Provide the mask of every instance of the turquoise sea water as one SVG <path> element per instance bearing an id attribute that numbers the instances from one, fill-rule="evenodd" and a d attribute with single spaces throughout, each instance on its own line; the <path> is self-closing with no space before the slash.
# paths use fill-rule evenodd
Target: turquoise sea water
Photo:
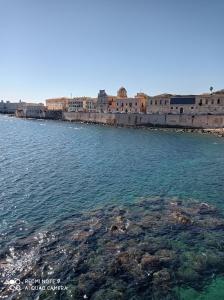
<path id="1" fill-rule="evenodd" d="M 160 130 L 121 128 L 65 122 L 36 120 L 23 120 L 1 115 L 0 120 L 0 223 L 1 245 L 6 248 L 19 237 L 25 237 L 32 231 L 42 231 L 52 224 L 57 223 L 80 211 L 89 211 L 107 204 L 119 205 L 132 203 L 142 197 L 156 196 L 182 199 L 186 201 L 193 199 L 216 205 L 222 212 L 224 208 L 224 140 L 213 136 Z M 188 294 L 196 299 L 195 293 L 186 292 L 185 299 L 190 299 Z"/>

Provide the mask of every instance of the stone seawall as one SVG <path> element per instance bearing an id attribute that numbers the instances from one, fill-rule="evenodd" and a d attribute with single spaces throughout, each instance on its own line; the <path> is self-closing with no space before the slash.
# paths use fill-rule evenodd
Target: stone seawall
<path id="1" fill-rule="evenodd" d="M 198 128 L 207 128 L 211 129 L 220 128 L 224 128 L 224 115 L 190 115 L 184 114 L 176 115 L 162 114 L 164 115 L 156 114 L 138 114 L 106 113 L 84 112 L 72 112 L 52 111 L 40 111 L 42 112 L 30 111 L 25 112 L 23 111 L 17 111 L 16 114 L 17 117 L 28 118 L 47 119 L 71 121 L 77 121 L 95 123 L 112 125 L 117 126 L 154 126 L 167 127 Z"/>
<path id="2" fill-rule="evenodd" d="M 61 110 L 55 111 L 38 111 L 32 110 L 34 111 L 28 110 L 29 111 L 21 110 L 17 110 L 15 114 L 17 116 L 15 117 L 24 118 L 29 118 L 40 119 L 44 119 L 61 120 L 62 118 L 62 112 Z"/>
<path id="3" fill-rule="evenodd" d="M 143 114 L 120 114 L 110 113 L 78 112 L 63 112 L 63 119 L 67 121 L 77 121 L 97 123 L 112 125 L 121 126 L 153 126 L 172 127 L 195 128 L 224 128 L 224 115 L 187 115 L 183 114 L 179 115 L 175 115 Z"/>

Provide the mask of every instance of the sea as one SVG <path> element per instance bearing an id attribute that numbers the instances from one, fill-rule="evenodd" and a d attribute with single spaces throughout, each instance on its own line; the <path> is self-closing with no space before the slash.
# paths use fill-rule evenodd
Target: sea
<path id="1" fill-rule="evenodd" d="M 190 208 L 192 203 L 201 203 L 206 207 L 215 207 L 217 216 L 221 216 L 224 212 L 224 139 L 212 135 L 178 130 L 153 128 L 128 128 L 48 120 L 20 119 L 0 114 L 0 283 L 0 292 L 5 299 L 183 299 L 187 300 L 194 299 L 224 299 L 224 267 L 218 270 L 211 261 L 203 270 L 195 268 L 192 272 L 196 272 L 199 279 L 205 283 L 198 287 L 185 278 L 169 285 L 169 290 L 174 291 L 178 289 L 178 293 L 170 295 L 165 293 L 155 296 L 150 282 L 149 287 L 144 283 L 139 290 L 134 288 L 127 295 L 127 289 L 134 284 L 133 274 L 126 278 L 124 268 L 113 275 L 105 272 L 104 277 L 111 278 L 105 281 L 83 277 L 88 272 L 96 270 L 98 254 L 104 251 L 103 244 L 98 248 L 95 235 L 94 244 L 95 258 L 93 270 L 90 263 L 80 268 L 74 266 L 72 270 L 58 269 L 54 274 L 54 263 L 60 266 L 63 253 L 62 245 L 69 246 L 70 225 L 79 237 L 71 246 L 67 261 L 75 261 L 71 249 L 92 243 L 93 235 L 88 243 L 89 234 L 80 233 L 86 223 L 94 213 L 101 212 L 105 221 L 112 217 L 112 211 L 124 207 L 128 210 L 137 203 L 151 199 L 167 199 L 173 203 L 179 201 Z M 31 290 L 32 282 L 29 283 L 29 291 L 25 290 L 24 277 L 39 280 L 53 278 L 57 275 L 58 282 L 63 279 L 65 291 L 48 292 L 40 290 Z M 52 258 L 51 271 L 44 272 L 48 264 L 42 264 L 49 251 L 57 249 L 56 241 L 62 249 Z M 160 266 L 154 273 L 166 269 L 173 281 L 173 272 L 182 266 L 171 267 L 165 264 Z M 116 242 L 125 241 L 125 234 L 119 235 L 119 225 L 112 230 L 117 230 Z M 141 243 L 143 232 L 135 234 L 136 244 Z M 195 249 L 199 248 L 201 241 L 194 234 Z M 110 229 L 110 225 L 106 225 L 100 235 L 101 240 L 103 232 Z M 217 230 L 222 234 L 224 227 L 220 226 L 212 231 Z M 185 254 L 189 251 L 187 242 L 184 247 Z M 152 280 L 155 286 L 155 277 L 152 270 Z M 50 238 L 59 237 L 50 244 Z M 219 250 L 213 245 L 210 250 Z M 170 245 L 168 250 L 176 251 Z M 24 286 L 17 285 L 23 280 Z M 141 206 L 141 214 L 145 213 Z M 224 249 L 220 245 L 219 252 Z M 137 264 L 141 264 L 141 257 Z M 79 254 L 85 252 L 80 250 Z M 87 280 L 89 285 L 85 286 Z M 213 269 L 212 274 L 209 269 Z"/>

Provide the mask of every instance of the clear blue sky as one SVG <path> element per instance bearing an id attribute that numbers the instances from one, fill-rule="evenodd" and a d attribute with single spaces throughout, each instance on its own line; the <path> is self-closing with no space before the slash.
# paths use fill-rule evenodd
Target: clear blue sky
<path id="1" fill-rule="evenodd" d="M 207 91 L 212 84 L 216 90 L 224 87 L 224 0 L 66 0 L 0 0 L 0 99 L 10 100 L 14 101 L 18 99 L 37 101 L 56 96 L 82 95 L 96 96 L 99 89 L 106 89 L 109 94 L 114 94 L 121 85 L 125 86 L 130 96 L 141 90 L 151 95 L 164 92 L 179 93 L 198 93 Z"/>

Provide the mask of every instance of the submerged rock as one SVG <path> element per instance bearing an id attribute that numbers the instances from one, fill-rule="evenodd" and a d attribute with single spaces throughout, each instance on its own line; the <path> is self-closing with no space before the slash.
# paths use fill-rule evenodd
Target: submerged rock
<path id="1" fill-rule="evenodd" d="M 170 263 L 175 260 L 175 255 L 176 255 L 175 251 L 167 249 L 161 249 L 156 252 L 156 254 L 159 258 L 159 261 L 162 263 Z"/>
<path id="2" fill-rule="evenodd" d="M 167 284 L 171 279 L 170 273 L 169 273 L 167 269 L 163 269 L 159 271 L 154 273 L 153 276 L 153 284 L 157 286 L 159 285 L 159 287 L 164 284 Z"/>
<path id="3" fill-rule="evenodd" d="M 110 230 L 111 233 L 125 233 L 129 225 L 128 219 L 127 221 L 124 217 L 125 216 L 119 215 L 115 218 L 115 219 L 114 223 L 111 225 Z"/>
<path id="4" fill-rule="evenodd" d="M 192 224 L 192 220 L 186 215 L 180 212 L 176 212 L 172 214 L 172 216 L 176 223 L 179 223 L 184 225 L 188 225 Z"/>
<path id="5" fill-rule="evenodd" d="M 143 269 L 149 269 L 147 268 L 152 269 L 153 267 L 157 267 L 160 263 L 160 259 L 159 256 L 148 254 L 150 253 L 145 253 L 147 254 L 144 254 L 141 260 L 141 265 Z"/>
<path id="6" fill-rule="evenodd" d="M 51 227 L 45 232 L 31 234 L 24 238 L 12 241 L 8 248 L 1 249 L 0 256 L 0 292 L 3 297 L 20 300 L 28 298 L 33 299 L 81 299 L 119 299 L 123 300 L 158 299 L 178 299 L 177 288 L 186 287 L 202 290 L 214 276 L 224 273 L 224 217 L 216 208 L 209 204 L 192 201 L 185 202 L 177 199 L 158 198 L 144 199 L 140 202 L 121 207 L 107 206 L 90 212 L 75 214 L 70 218 L 65 219 Z M 26 278 L 58 278 L 61 285 L 68 288 L 64 290 L 55 290 L 39 291 L 34 289 L 27 291 L 25 282 Z M 16 277 L 20 282 L 20 291 L 12 291 L 8 283 Z"/>
<path id="7" fill-rule="evenodd" d="M 199 206 L 199 213 L 202 214 L 206 214 L 216 212 L 216 208 L 213 206 L 203 202 L 203 204 L 202 202 Z"/>

